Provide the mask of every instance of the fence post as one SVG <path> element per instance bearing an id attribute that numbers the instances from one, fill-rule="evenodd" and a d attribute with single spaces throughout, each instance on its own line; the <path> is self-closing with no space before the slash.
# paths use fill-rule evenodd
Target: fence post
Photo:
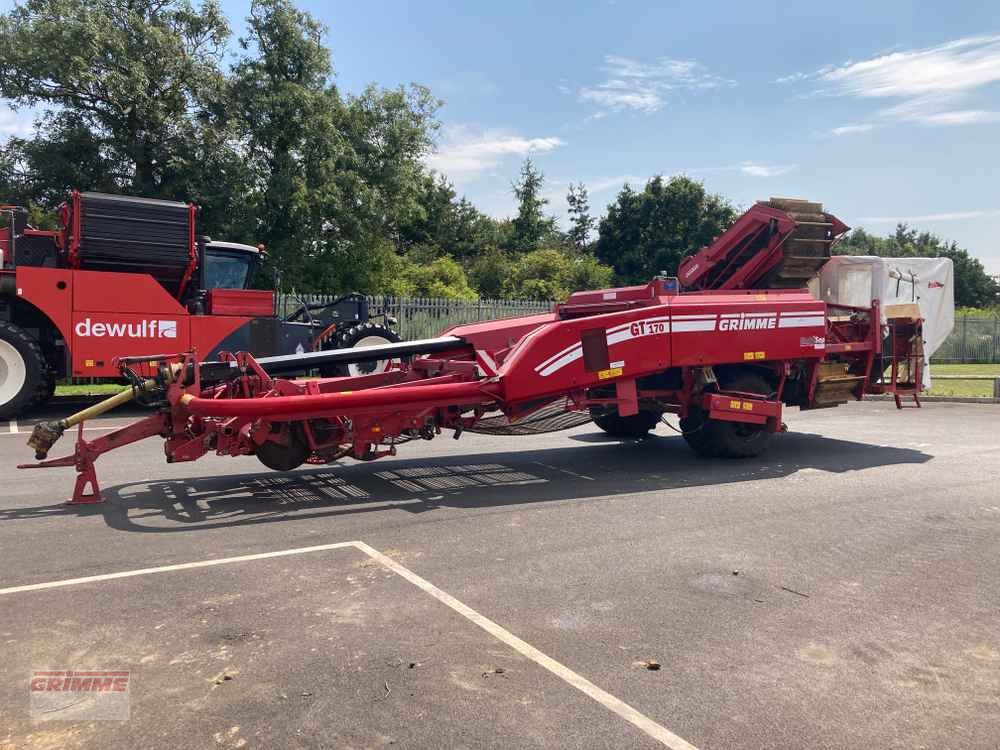
<path id="1" fill-rule="evenodd" d="M 995 377 L 993 383 L 993 399 L 1000 399 L 1000 377 Z"/>
<path id="2" fill-rule="evenodd" d="M 963 316 L 962 321 L 962 333 L 961 360 L 964 365 L 967 361 L 967 323 L 968 319 L 967 316 Z"/>

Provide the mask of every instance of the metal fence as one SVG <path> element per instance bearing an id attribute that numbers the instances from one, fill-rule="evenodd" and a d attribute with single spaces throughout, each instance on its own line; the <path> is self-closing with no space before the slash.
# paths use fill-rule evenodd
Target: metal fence
<path id="1" fill-rule="evenodd" d="M 384 313 L 397 319 L 398 323 L 395 328 L 404 340 L 411 340 L 434 337 L 447 328 L 457 325 L 485 320 L 514 317 L 551 311 L 553 302 L 528 300 L 482 300 L 468 301 L 433 298 L 411 298 L 387 296 L 370 296 L 369 301 L 371 314 L 376 315 Z M 325 304 L 333 301 L 338 297 L 331 295 L 283 295 L 278 302 L 278 314 L 289 314 L 302 304 Z"/>
<path id="2" fill-rule="evenodd" d="M 1000 363 L 1000 317 L 958 317 L 955 322 L 952 332 L 932 358 L 932 362 L 943 363 Z"/>

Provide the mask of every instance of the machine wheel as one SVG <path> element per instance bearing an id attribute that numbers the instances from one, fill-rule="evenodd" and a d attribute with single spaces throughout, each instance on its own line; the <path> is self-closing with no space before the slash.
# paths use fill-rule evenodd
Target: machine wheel
<path id="1" fill-rule="evenodd" d="M 54 381 L 41 348 L 36 340 L 21 328 L 10 323 L 0 322 L 0 418 L 13 418 L 46 400 L 49 395 L 49 383 Z"/>
<path id="2" fill-rule="evenodd" d="M 641 411 L 636 414 L 625 417 L 620 416 L 616 410 L 605 411 L 596 409 L 591 409 L 590 413 L 592 421 L 602 430 L 613 437 L 622 438 L 644 438 L 648 433 L 659 422 L 659 415 L 648 411 Z"/>
<path id="3" fill-rule="evenodd" d="M 700 455 L 712 457 L 744 458 L 757 456 L 764 452 L 772 434 L 762 425 L 709 419 L 701 409 L 692 409 L 688 416 L 680 421 L 680 427 L 689 446 Z M 734 373 L 720 382 L 724 389 L 765 395 L 773 390 L 766 380 L 758 374 L 746 371 Z"/>
<path id="4" fill-rule="evenodd" d="M 401 341 L 399 335 L 387 326 L 370 322 L 366 322 L 355 326 L 340 333 L 330 343 L 329 348 L 338 350 L 364 346 L 377 346 Z M 385 371 L 389 365 L 389 360 L 381 360 L 373 362 L 352 363 L 344 365 L 333 365 L 320 369 L 320 374 L 324 377 L 332 377 L 365 375 Z"/>
<path id="5" fill-rule="evenodd" d="M 259 445 L 256 450 L 256 456 L 263 465 L 272 470 L 285 472 L 293 470 L 302 465 L 309 456 L 310 451 L 308 445 L 303 438 L 300 430 L 291 425 L 282 425 L 276 441 L 270 440 Z"/>

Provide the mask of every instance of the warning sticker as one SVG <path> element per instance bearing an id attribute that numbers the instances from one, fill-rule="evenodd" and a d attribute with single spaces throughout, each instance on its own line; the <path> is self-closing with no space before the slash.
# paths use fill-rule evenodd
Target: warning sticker
<path id="1" fill-rule="evenodd" d="M 598 371 L 598 377 L 602 380 L 621 376 L 623 372 L 623 367 L 614 367 L 609 369 Z"/>
<path id="2" fill-rule="evenodd" d="M 806 336 L 800 338 L 800 347 L 805 348 L 811 348 L 819 350 L 825 349 L 825 338 L 818 336 Z"/>

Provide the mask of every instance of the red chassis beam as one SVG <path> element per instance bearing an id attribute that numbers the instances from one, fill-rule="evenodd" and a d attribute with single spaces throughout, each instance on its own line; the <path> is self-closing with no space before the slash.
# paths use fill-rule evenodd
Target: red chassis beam
<path id="1" fill-rule="evenodd" d="M 306 462 L 327 464 L 345 456 L 367 459 L 394 454 L 398 444 L 411 439 L 428 439 L 448 428 L 459 434 L 487 415 L 504 415 L 512 425 L 538 409 L 564 404 L 566 410 L 613 410 L 622 418 L 639 413 L 697 415 L 722 423 L 740 423 L 772 432 L 781 431 L 782 403 L 812 409 L 818 397 L 831 398 L 822 368 L 829 368 L 853 390 L 840 396 L 861 398 L 882 340 L 877 309 L 845 311 L 828 320 L 825 304 L 800 291 L 681 293 L 663 279 L 645 286 L 577 294 L 550 314 L 459 326 L 446 333 L 468 344 L 444 353 L 407 357 L 389 372 L 363 376 L 297 380 L 272 377 L 248 354 L 222 355 L 230 364 L 218 381 L 201 383 L 201 371 L 212 372 L 189 355 L 176 355 L 145 370 L 160 402 L 158 414 L 89 443 L 79 434 L 75 454 L 35 466 L 75 466 L 79 474 L 75 502 L 100 499 L 93 467 L 96 457 L 120 445 L 156 435 L 165 437 L 167 461 L 191 461 L 209 452 L 225 455 L 256 455 L 268 467 L 285 471 Z M 767 387 L 755 393 L 725 388 L 727 374 L 750 373 Z M 68 421 L 48 435 L 31 436 L 41 459 Z"/>

